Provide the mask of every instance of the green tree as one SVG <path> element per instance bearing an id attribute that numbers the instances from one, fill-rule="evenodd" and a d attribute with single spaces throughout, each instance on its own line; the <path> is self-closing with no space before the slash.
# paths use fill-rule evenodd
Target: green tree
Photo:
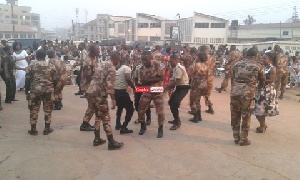
<path id="1" fill-rule="evenodd" d="M 249 15 L 246 17 L 248 18 L 243 21 L 245 25 L 251 25 L 255 23 L 256 21 L 253 16 Z"/>
<path id="2" fill-rule="evenodd" d="M 291 19 L 292 23 L 295 23 L 300 22 L 298 15 L 297 8 L 295 5 L 293 9 L 293 14 Z"/>

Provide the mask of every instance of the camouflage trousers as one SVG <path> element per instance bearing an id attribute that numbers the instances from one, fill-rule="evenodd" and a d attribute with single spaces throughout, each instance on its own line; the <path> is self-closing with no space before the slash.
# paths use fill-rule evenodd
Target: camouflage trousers
<path id="1" fill-rule="evenodd" d="M 253 105 L 253 99 L 244 97 L 236 96 L 231 96 L 230 108 L 231 110 L 231 124 L 233 132 L 233 136 L 235 140 L 239 140 L 243 141 L 248 139 L 248 134 L 250 127 L 251 117 L 252 111 L 251 109 Z M 241 121 L 242 118 L 242 123 Z"/>
<path id="2" fill-rule="evenodd" d="M 51 123 L 51 116 L 53 107 L 54 97 L 53 93 L 33 93 L 29 94 L 27 98 L 28 102 L 28 108 L 30 112 L 30 123 L 31 125 L 36 124 L 38 120 L 38 116 L 41 104 L 42 101 L 43 103 L 44 117 L 45 115 L 44 119 L 46 123 Z"/>
<path id="3" fill-rule="evenodd" d="M 221 88 L 225 90 L 227 89 L 228 85 L 229 80 L 229 78 L 230 80 L 232 75 L 229 73 L 225 73 L 225 76 L 221 85 Z"/>
<path id="4" fill-rule="evenodd" d="M 209 95 L 207 95 L 204 97 L 205 101 L 205 105 L 208 106 L 212 106 L 213 104 L 211 100 L 211 96 Z"/>
<path id="5" fill-rule="evenodd" d="M 108 104 L 107 97 L 93 96 L 89 94 L 86 94 L 88 103 L 88 108 L 87 112 L 95 112 L 95 128 L 96 130 L 100 130 L 100 125 L 101 121 L 102 121 L 104 132 L 105 130 L 106 135 L 112 135 L 112 131 L 111 124 L 110 125 L 111 118 L 109 112 L 109 108 Z M 87 119 L 86 114 L 85 115 L 84 120 Z M 87 114 L 90 115 L 92 114 Z"/>
<path id="6" fill-rule="evenodd" d="M 202 96 L 204 96 L 205 97 L 207 93 L 206 93 L 207 91 L 206 90 L 192 89 L 190 91 L 190 108 L 192 112 L 193 113 L 194 113 L 198 110 L 201 110 L 201 106 L 200 101 Z"/>
<path id="7" fill-rule="evenodd" d="M 68 78 L 68 76 L 64 75 L 66 76 L 62 76 L 61 78 L 57 83 L 55 87 L 55 91 L 54 95 L 55 97 L 55 101 L 61 101 L 62 99 L 62 93 L 63 89 L 67 82 Z"/>
<path id="8" fill-rule="evenodd" d="M 163 125 L 164 123 L 165 118 L 164 109 L 164 94 L 162 93 L 143 93 L 140 99 L 138 111 L 139 122 L 145 122 L 145 114 L 147 110 L 150 105 L 151 101 L 153 101 L 155 106 L 156 112 L 158 116 L 158 125 Z"/>
<path id="9" fill-rule="evenodd" d="M 281 91 L 283 94 L 286 90 L 286 86 L 288 82 L 288 77 L 289 73 L 285 73 L 278 71 L 277 71 L 275 84 L 275 88 L 277 92 Z"/>

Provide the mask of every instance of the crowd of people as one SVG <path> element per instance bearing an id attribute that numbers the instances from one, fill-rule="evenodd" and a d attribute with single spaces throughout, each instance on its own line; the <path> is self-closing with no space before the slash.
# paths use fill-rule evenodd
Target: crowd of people
<path id="1" fill-rule="evenodd" d="M 251 114 L 255 115 L 260 124 L 256 129 L 256 133 L 265 133 L 267 128 L 266 117 L 279 115 L 279 99 L 283 98 L 289 75 L 289 62 L 293 61 L 292 67 L 297 71 L 298 55 L 291 57 L 283 53 L 282 49 L 277 45 L 261 52 L 254 46 L 241 52 L 233 45 L 228 50 L 226 45 L 220 46 L 216 49 L 212 46 L 203 46 L 196 48 L 184 47 L 182 52 L 174 52 L 170 47 L 163 49 L 159 46 L 155 46 L 155 50 L 145 49 L 138 45 L 132 49 L 125 45 L 112 47 L 101 47 L 99 42 L 83 42 L 76 46 L 73 42 L 43 41 L 39 47 L 35 45 L 35 49 L 22 50 L 22 44 L 15 42 L 12 47 L 5 45 L 1 52 L 1 76 L 6 85 L 6 92 L 5 103 L 12 103 L 15 99 L 16 90 L 25 92 L 29 110 L 31 129 L 27 132 L 31 135 L 39 135 L 36 126 L 40 107 L 42 102 L 45 115 L 45 128 L 42 134 L 47 135 L 54 131 L 51 126 L 52 110 L 62 110 L 63 90 L 65 85 L 72 82 L 72 78 L 76 77 L 75 81 L 79 89 L 75 95 L 86 98 L 88 105 L 80 127 L 80 131 L 93 131 L 95 136 L 93 146 L 103 145 L 106 141 L 100 137 L 100 123 L 102 122 L 103 128 L 107 136 L 109 150 L 120 149 L 125 143 L 114 140 L 109 109 L 108 97 L 111 101 L 111 109 L 116 109 L 116 119 L 115 130 L 119 130 L 121 134 L 133 133 L 133 130 L 128 129 L 128 124 L 131 122 L 135 109 L 139 118 L 134 122 L 140 125 L 139 135 L 145 134 L 152 120 L 151 113 L 152 102 L 156 111 L 158 123 L 158 129 L 157 138 L 163 138 L 165 117 L 164 100 L 168 94 L 168 103 L 174 119 L 167 122 L 172 124 L 170 130 L 176 130 L 181 127 L 181 119 L 179 113 L 181 101 L 189 94 L 190 109 L 188 113 L 192 115 L 191 122 L 198 123 L 202 120 L 201 105 L 200 101 L 202 96 L 208 109 L 204 112 L 214 114 L 213 104 L 211 97 L 216 68 L 225 67 L 225 76 L 220 88 L 216 87 L 216 91 L 221 93 L 227 89 L 228 83 L 231 79 L 231 98 L 230 102 L 231 116 L 231 124 L 235 143 L 244 146 L 251 145 L 248 136 Z M 126 110 L 125 121 L 121 123 L 122 109 Z M 95 117 L 94 126 L 89 123 L 94 115 Z M 130 92 L 135 93 L 132 102 Z"/>

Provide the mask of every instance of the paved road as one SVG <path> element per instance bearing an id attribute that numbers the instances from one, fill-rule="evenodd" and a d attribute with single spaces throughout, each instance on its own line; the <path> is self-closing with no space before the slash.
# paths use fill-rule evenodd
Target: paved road
<path id="1" fill-rule="evenodd" d="M 4 105 L 4 111 L 0 112 L 0 162 L 0 179 L 26 179 L 30 180 L 41 179 L 45 180 L 94 179 L 98 180 L 107 179 L 194 179 L 252 179 L 272 180 L 277 179 L 300 179 L 300 152 L 299 103 L 288 99 L 280 101 L 280 116 L 267 119 L 268 128 L 266 134 L 255 134 L 255 129 L 259 124 L 253 116 L 249 135 L 252 145 L 245 147 L 241 147 L 234 144 L 230 126 L 229 91 L 221 94 L 212 93 L 216 115 L 203 114 L 204 121 L 198 124 L 190 123 L 187 119 L 191 117 L 186 113 L 189 109 L 187 97 L 181 106 L 182 127 L 176 132 L 169 131 L 170 125 L 166 124 L 163 139 L 156 139 L 157 129 L 156 115 L 153 115 L 153 122 L 144 136 L 138 136 L 139 126 L 132 123 L 128 126 L 134 130 L 133 135 L 121 135 L 114 130 L 115 139 L 125 143 L 124 149 L 117 151 L 107 151 L 107 144 L 99 147 L 92 147 L 93 132 L 80 132 L 79 129 L 87 104 L 85 99 L 80 99 L 72 94 L 78 89 L 72 86 L 67 86 L 65 90 L 64 103 L 64 110 L 53 112 L 53 126 L 55 130 L 50 136 L 43 136 L 42 132 L 44 125 L 42 112 L 40 114 L 38 128 L 40 134 L 35 137 L 28 135 L 26 131 L 30 128 L 29 117 L 24 94 L 18 91 L 17 98 L 21 101 L 8 105 Z M 173 120 L 166 102 L 165 110 L 166 114 L 166 120 Z M 112 125 L 114 125 L 115 111 L 111 111 Z M 215 84 L 220 84 L 220 79 L 216 78 Z M 105 136 L 101 126 L 101 137 Z M 4 87 L 1 81 L 0 86 Z"/>

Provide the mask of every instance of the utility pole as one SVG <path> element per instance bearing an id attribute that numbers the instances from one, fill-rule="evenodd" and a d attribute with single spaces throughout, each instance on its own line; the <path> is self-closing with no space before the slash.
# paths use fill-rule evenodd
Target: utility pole
<path id="1" fill-rule="evenodd" d="M 11 3 L 11 9 L 12 13 L 11 16 L 13 28 L 13 37 L 11 38 L 15 38 L 15 24 L 13 18 L 14 20 L 14 10 L 13 3 Z"/>
<path id="2" fill-rule="evenodd" d="M 280 40 L 281 42 L 282 29 L 281 24 L 281 20 L 280 22 Z"/>

